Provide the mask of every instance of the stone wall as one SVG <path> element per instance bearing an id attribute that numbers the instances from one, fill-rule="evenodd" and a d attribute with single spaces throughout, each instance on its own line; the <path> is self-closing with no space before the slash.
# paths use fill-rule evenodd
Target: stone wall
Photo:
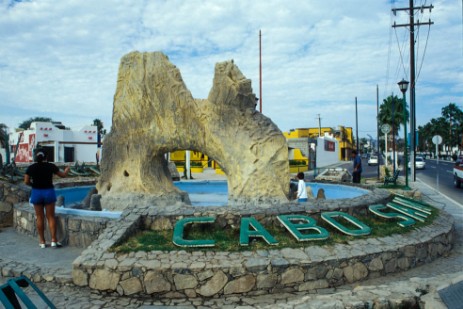
<path id="1" fill-rule="evenodd" d="M 125 210 L 119 221 L 110 223 L 107 228 L 92 245 L 83 252 L 73 263 L 73 281 L 76 285 L 89 287 L 99 291 L 116 291 L 121 295 L 146 295 L 171 298 L 196 297 L 219 297 L 232 294 L 257 295 L 279 292 L 313 291 L 377 277 L 406 270 L 429 262 L 448 253 L 452 248 L 454 240 L 453 217 L 442 211 L 440 216 L 430 225 L 403 235 L 396 235 L 380 238 L 372 238 L 350 241 L 346 244 L 337 244 L 333 246 L 310 246 L 299 248 L 274 249 L 238 252 L 224 252 L 193 250 L 138 252 L 123 254 L 110 251 L 111 247 L 123 242 L 136 231 L 145 228 L 144 224 L 152 209 L 139 207 Z M 168 219 L 164 227 L 168 227 Z M 190 215 L 197 216 L 198 212 Z"/>
<path id="2" fill-rule="evenodd" d="M 62 214 L 56 214 L 57 232 L 57 239 L 64 245 L 82 248 L 88 247 L 102 232 L 106 228 L 108 221 L 115 220 L 113 219 L 97 217 L 99 218 Z M 13 225 L 17 232 L 23 233 L 32 237 L 37 237 L 37 233 L 35 215 L 34 209 L 27 203 L 19 203 L 14 206 Z M 45 235 L 46 239 L 51 240 L 47 223 L 45 222 L 46 226 L 45 231 Z"/>
<path id="3" fill-rule="evenodd" d="M 17 184 L 0 181 L 0 227 L 6 227 L 13 226 L 17 231 L 31 236 L 32 237 L 37 237 L 35 214 L 34 209 L 27 202 L 30 195 L 31 188 L 21 183 Z M 104 218 L 95 218 L 71 215 L 60 214 L 56 214 L 58 238 L 62 243 L 66 245 L 84 248 L 90 245 L 102 232 L 106 227 L 108 221 L 114 219 Z M 95 184 L 95 180 L 90 180 L 86 179 L 75 181 L 77 180 L 68 179 L 57 184 L 56 187 L 63 187 L 89 185 Z M 46 238 L 50 239 L 48 228 L 46 225 Z"/>
<path id="4" fill-rule="evenodd" d="M 28 201 L 30 193 L 30 188 L 22 184 L 17 184 L 11 183 L 4 181 L 0 181 L 0 227 L 4 227 L 13 226 L 13 207 L 16 203 Z"/>

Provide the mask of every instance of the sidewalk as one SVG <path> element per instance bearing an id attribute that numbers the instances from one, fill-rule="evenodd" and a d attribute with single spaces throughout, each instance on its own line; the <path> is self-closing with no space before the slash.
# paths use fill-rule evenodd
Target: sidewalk
<path id="1" fill-rule="evenodd" d="M 325 308 L 364 308 L 367 304 L 388 308 L 385 304 L 394 304 L 398 307 L 404 304 L 413 304 L 420 301 L 424 307 L 433 309 L 446 308 L 439 296 L 438 290 L 451 284 L 463 281 L 463 209 L 447 200 L 441 194 L 419 182 L 415 182 L 411 185 L 422 192 L 425 201 L 452 214 L 455 218 L 456 238 L 455 247 L 449 256 L 440 258 L 433 262 L 401 273 L 331 289 L 320 289 L 317 294 L 297 293 L 280 293 L 250 297 L 232 295 L 216 299 L 171 299 L 159 300 L 154 297 L 150 299 L 139 299 L 108 293 L 98 294 L 88 288 L 80 288 L 71 284 L 72 261 L 81 253 L 82 249 L 67 247 L 56 249 L 40 249 L 36 239 L 17 233 L 12 228 L 0 229 L 0 268 L 2 275 L 0 281 L 1 285 L 10 277 L 24 273 L 42 277 L 44 283 L 36 284 L 58 308 L 74 308 L 78 309 L 93 308 L 163 308 L 172 306 L 178 308 Z M 196 181 L 206 180 L 206 175 L 192 174 Z M 225 175 L 217 175 L 213 180 L 225 180 Z M 54 280 L 61 282 L 61 285 L 49 281 Z M 427 291 L 426 295 L 421 295 L 423 291 Z M 39 304 L 39 298 L 33 298 Z"/>

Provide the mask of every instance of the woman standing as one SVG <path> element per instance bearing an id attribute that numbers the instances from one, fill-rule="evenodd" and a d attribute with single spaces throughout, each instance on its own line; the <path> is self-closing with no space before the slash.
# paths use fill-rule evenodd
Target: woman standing
<path id="1" fill-rule="evenodd" d="M 45 156 L 44 152 L 40 151 L 36 153 L 36 162 L 27 168 L 24 179 L 24 184 L 32 186 L 30 201 L 34 206 L 36 217 L 37 230 L 39 235 L 39 244 L 40 248 L 46 248 L 44 232 L 44 219 L 46 214 L 51 236 L 51 247 L 54 248 L 61 246 L 56 237 L 56 230 L 55 209 L 56 195 L 53 184 L 53 175 L 57 175 L 63 178 L 67 176 L 70 168 L 66 167 L 63 173 L 56 165 L 45 161 Z"/>

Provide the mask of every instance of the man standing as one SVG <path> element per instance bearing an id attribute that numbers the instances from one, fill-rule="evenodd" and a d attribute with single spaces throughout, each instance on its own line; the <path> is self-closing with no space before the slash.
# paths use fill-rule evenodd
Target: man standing
<path id="1" fill-rule="evenodd" d="M 353 150 L 352 152 L 353 164 L 353 183 L 360 183 L 362 168 L 362 164 L 361 157 L 358 155 L 356 150 Z"/>

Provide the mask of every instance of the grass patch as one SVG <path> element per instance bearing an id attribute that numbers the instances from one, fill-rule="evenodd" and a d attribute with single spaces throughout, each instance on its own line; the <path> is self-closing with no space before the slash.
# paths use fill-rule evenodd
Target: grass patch
<path id="1" fill-rule="evenodd" d="M 114 252 L 124 253 L 142 251 L 148 252 L 153 250 L 168 251 L 182 250 L 191 251 L 227 251 L 231 252 L 250 251 L 265 249 L 299 248 L 312 246 L 316 245 L 320 246 L 340 244 L 344 244 L 357 239 L 364 239 L 372 237 L 384 237 L 396 234 L 405 234 L 415 229 L 431 224 L 438 216 L 439 210 L 432 207 L 432 214 L 428 217 L 424 223 L 418 222 L 414 225 L 410 227 L 401 227 L 396 223 L 400 220 L 388 220 L 369 213 L 368 215 L 354 215 L 357 219 L 372 228 L 371 235 L 357 237 L 346 235 L 338 231 L 319 218 L 317 225 L 328 230 L 330 237 L 325 240 L 319 240 L 299 242 L 283 227 L 268 226 L 264 226 L 267 231 L 278 241 L 278 245 L 274 246 L 269 245 L 261 238 L 251 239 L 249 246 L 240 246 L 239 242 L 240 230 L 224 229 L 212 224 L 194 224 L 186 226 L 184 236 L 185 239 L 211 239 L 215 240 L 215 246 L 207 248 L 190 248 L 178 247 L 172 243 L 173 230 L 157 231 L 147 230 L 138 232 L 137 234 L 131 237 L 124 243 L 111 249 Z M 343 219 L 342 224 L 348 225 Z M 353 225 L 348 228 L 355 228 Z M 314 233 L 306 231 L 305 233 Z"/>

